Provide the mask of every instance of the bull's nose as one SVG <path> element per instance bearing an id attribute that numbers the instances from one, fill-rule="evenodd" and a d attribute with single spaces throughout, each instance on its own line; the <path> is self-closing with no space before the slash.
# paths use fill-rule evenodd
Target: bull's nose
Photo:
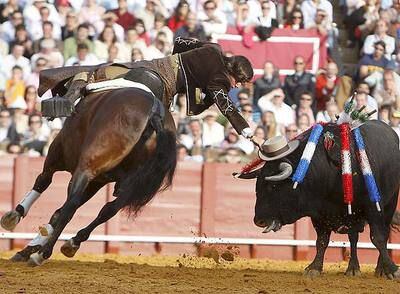
<path id="1" fill-rule="evenodd" d="M 257 217 L 254 217 L 254 222 L 256 226 L 264 228 L 265 226 L 266 228 L 266 223 L 265 221 L 261 219 L 257 219 Z"/>

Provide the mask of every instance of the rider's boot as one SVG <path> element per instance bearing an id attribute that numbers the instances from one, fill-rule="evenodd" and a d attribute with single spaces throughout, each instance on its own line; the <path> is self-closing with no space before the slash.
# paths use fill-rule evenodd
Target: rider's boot
<path id="1" fill-rule="evenodd" d="M 74 79 L 69 83 L 67 93 L 63 96 L 59 96 L 58 94 L 54 97 L 46 99 L 41 102 L 41 111 L 43 116 L 52 118 L 61 117 L 66 117 L 70 116 L 74 112 L 75 108 L 74 104 L 77 99 L 81 97 L 85 88 L 87 84 L 87 81 L 82 79 Z"/>

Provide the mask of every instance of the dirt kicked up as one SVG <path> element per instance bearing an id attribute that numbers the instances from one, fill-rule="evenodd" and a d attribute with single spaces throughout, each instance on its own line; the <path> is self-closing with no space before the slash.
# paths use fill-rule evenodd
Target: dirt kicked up
<path id="1" fill-rule="evenodd" d="M 312 279 L 305 277 L 302 271 L 308 263 L 302 262 L 286 262 L 232 258 L 228 255 L 224 256 L 212 254 L 207 257 L 200 258 L 189 256 L 168 257 L 156 256 L 149 257 L 139 256 L 95 255 L 79 254 L 73 259 L 67 259 L 59 254 L 54 254 L 50 261 L 40 267 L 32 268 L 23 263 L 12 263 L 8 259 L 13 253 L 0 253 L 0 293 L 105 293 L 109 294 L 118 293 L 205 293 L 209 294 L 220 293 L 283 293 L 287 294 L 298 293 L 400 293 L 400 281 L 391 281 L 384 278 L 376 278 L 373 274 L 373 266 L 361 266 L 362 277 L 347 277 L 343 275 L 347 265 L 346 263 L 326 264 L 325 272 L 322 276 Z"/>

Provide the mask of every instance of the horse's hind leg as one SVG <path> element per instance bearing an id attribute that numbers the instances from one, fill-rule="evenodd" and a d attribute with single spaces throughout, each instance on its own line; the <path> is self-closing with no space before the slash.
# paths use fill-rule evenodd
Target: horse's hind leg
<path id="1" fill-rule="evenodd" d="M 119 197 L 114 200 L 105 204 L 94 221 L 92 222 L 86 227 L 80 230 L 77 235 L 69 240 L 62 246 L 61 250 L 64 255 L 68 257 L 73 257 L 79 248 L 81 243 L 88 240 L 90 235 L 96 227 L 107 221 L 113 217 L 120 210 L 125 206 L 125 204 L 122 199 L 124 197 Z"/>
<path id="2" fill-rule="evenodd" d="M 14 210 L 10 211 L 3 215 L 1 219 L 1 226 L 5 229 L 9 231 L 13 231 L 19 222 L 20 222 L 21 218 L 26 216 L 29 210 L 34 203 L 49 186 L 51 184 L 53 175 L 57 171 L 64 170 L 64 165 L 61 146 L 57 140 L 53 144 L 51 149 L 44 163 L 44 166 L 41 174 L 37 177 L 32 189 L 25 196 L 19 203 Z"/>
<path id="3" fill-rule="evenodd" d="M 50 219 L 49 223 L 39 229 L 39 232 L 36 238 L 33 239 L 25 248 L 14 255 L 11 259 L 13 261 L 27 261 L 32 254 L 40 250 L 48 241 L 50 237 L 53 233 L 53 229 L 56 225 L 60 214 L 61 208 L 58 208 L 53 214 Z M 84 193 L 82 198 L 87 201 L 96 194 L 98 190 L 102 188 L 107 182 L 105 181 L 91 181 Z"/>

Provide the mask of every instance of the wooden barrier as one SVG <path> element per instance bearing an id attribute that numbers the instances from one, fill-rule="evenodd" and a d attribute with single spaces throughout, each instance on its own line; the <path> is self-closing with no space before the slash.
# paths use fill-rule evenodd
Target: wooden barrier
<path id="1" fill-rule="evenodd" d="M 230 174 L 240 169 L 241 165 L 233 165 L 213 163 L 199 164 L 191 162 L 183 162 L 178 165 L 172 189 L 157 195 L 151 203 L 145 207 L 136 219 L 128 218 L 126 214 L 120 213 L 105 224 L 96 229 L 93 234 L 108 235 L 179 236 L 183 237 L 204 236 L 211 237 L 304 240 L 316 240 L 316 234 L 309 219 L 305 218 L 292 225 L 286 226 L 276 233 L 262 234 L 262 229 L 255 226 L 253 222 L 255 199 L 255 180 L 236 180 Z M 0 159 L 0 215 L 14 207 L 32 187 L 36 177 L 41 171 L 44 159 L 21 156 L 16 158 L 6 156 Z M 70 176 L 67 172 L 56 173 L 49 188 L 33 206 L 28 215 L 17 227 L 16 232 L 36 232 L 39 225 L 47 223 L 51 215 L 65 201 L 67 188 Z M 108 252 L 127 254 L 153 254 L 157 253 L 174 255 L 183 253 L 194 254 L 198 253 L 198 245 L 178 244 L 99 242 L 84 242 L 80 251 L 97 253 Z M 315 248 L 308 245 L 300 246 L 244 245 L 239 246 L 241 256 L 248 257 L 279 259 L 310 260 L 314 258 Z M 87 203 L 77 211 L 73 219 L 63 232 L 74 234 L 94 220 L 103 205 L 108 201 L 113 201 L 113 185 L 107 185 Z M 328 248 L 325 260 L 336 262 L 348 258 L 348 249 L 338 248 Z M 373 249 L 358 249 L 361 263 L 376 263 L 377 251 Z M 14 240 L 10 246 L 10 241 L 0 240 L 0 250 L 23 247 L 27 240 Z M 389 240 L 393 243 L 400 243 L 400 233 L 392 232 Z M 332 234 L 332 241 L 347 241 L 347 235 Z M 368 226 L 365 233 L 360 236 L 360 242 L 370 242 Z M 396 261 L 400 263 L 400 250 L 392 250 L 391 254 Z"/>

